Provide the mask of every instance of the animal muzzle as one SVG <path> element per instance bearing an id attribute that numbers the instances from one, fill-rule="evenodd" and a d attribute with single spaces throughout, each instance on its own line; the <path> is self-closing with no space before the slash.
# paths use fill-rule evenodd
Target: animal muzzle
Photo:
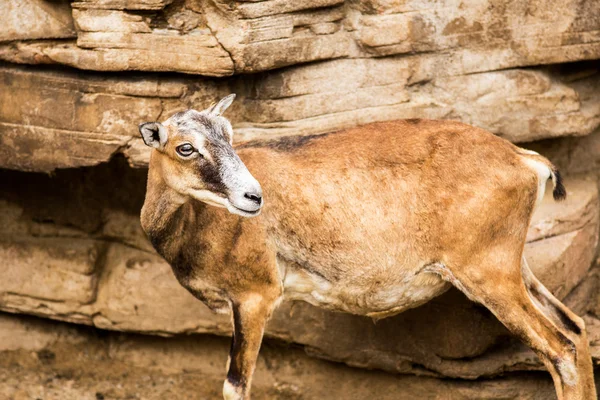
<path id="1" fill-rule="evenodd" d="M 259 214 L 264 203 L 262 189 L 259 183 L 248 173 L 244 178 L 243 183 L 237 186 L 235 190 L 231 191 L 228 197 L 229 204 L 227 208 L 232 213 L 247 217 L 255 216 Z"/>

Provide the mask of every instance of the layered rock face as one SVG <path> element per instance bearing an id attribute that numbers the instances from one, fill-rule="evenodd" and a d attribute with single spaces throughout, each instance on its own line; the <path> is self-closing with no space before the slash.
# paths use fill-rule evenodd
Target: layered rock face
<path id="1" fill-rule="evenodd" d="M 9 19 L 10 32 L 3 40 L 18 40 L 1 48 L 2 59 L 16 62 L 65 64 L 83 69 L 110 71 L 132 70 L 145 71 L 175 71 L 212 76 L 225 76 L 237 73 L 264 71 L 296 64 L 347 57 L 363 58 L 422 53 L 436 53 L 433 57 L 425 56 L 424 61 L 440 60 L 440 55 L 451 55 L 450 66 L 469 72 L 594 58 L 600 48 L 600 25 L 595 0 L 570 0 L 559 5 L 554 1 L 546 0 L 533 4 L 526 0 L 500 2 L 488 0 L 404 1 L 378 1 L 311 0 L 300 2 L 288 2 L 280 0 L 255 1 L 141 0 L 85 0 L 72 2 L 72 23 L 68 23 L 69 11 L 65 1 L 51 8 L 45 0 L 26 0 L 23 5 L 15 6 L 4 0 L 5 6 L 14 17 Z M 22 21 L 40 17 L 44 23 L 41 28 L 26 29 Z M 32 39 L 60 39 L 64 40 L 28 41 Z"/>
<path id="2" fill-rule="evenodd" d="M 308 2 L 160 0 L 0 1 L 5 27 L 0 37 L 0 155 L 0 268 L 5 278 L 0 281 L 0 310 L 30 314 L 108 329 L 163 335 L 190 333 L 229 335 L 230 317 L 213 315 L 178 284 L 168 266 L 153 250 L 139 227 L 139 211 L 143 200 L 149 152 L 138 137 L 137 124 L 166 118 L 176 111 L 204 107 L 233 91 L 239 96 L 227 115 L 234 125 L 236 143 L 255 138 L 322 133 L 376 121 L 410 118 L 454 119 L 475 125 L 550 157 L 566 175 L 567 201 L 555 204 L 549 194 L 531 224 L 525 254 L 535 274 L 556 295 L 587 320 L 593 356 L 600 363 L 600 277 L 596 259 L 599 225 L 598 176 L 600 158 L 600 6 L 595 0 L 543 1 L 362 1 L 312 0 Z M 534 354 L 510 338 L 506 329 L 488 312 L 453 289 L 428 304 L 374 324 L 370 319 L 323 311 L 303 303 L 283 303 L 267 328 L 267 336 L 303 345 L 308 354 L 367 368 L 440 377 L 476 378 L 529 369 L 544 370 Z"/>

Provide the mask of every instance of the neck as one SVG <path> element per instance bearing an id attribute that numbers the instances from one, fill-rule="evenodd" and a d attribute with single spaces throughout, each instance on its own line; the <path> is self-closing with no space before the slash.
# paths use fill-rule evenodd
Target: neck
<path id="1" fill-rule="evenodd" d="M 183 207 L 189 200 L 187 197 L 180 194 L 168 186 L 162 176 L 161 170 L 157 164 L 156 156 L 151 157 L 145 201 L 141 213 L 141 219 L 142 227 L 148 236 L 153 245 L 161 254 L 165 251 L 171 238 L 181 230 L 184 224 L 187 216 Z"/>

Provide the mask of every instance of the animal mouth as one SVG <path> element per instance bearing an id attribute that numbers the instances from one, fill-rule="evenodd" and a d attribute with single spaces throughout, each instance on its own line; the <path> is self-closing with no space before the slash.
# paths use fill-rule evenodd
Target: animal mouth
<path id="1" fill-rule="evenodd" d="M 259 214 L 261 210 L 261 207 L 255 210 L 249 210 L 238 207 L 230 203 L 232 206 L 232 207 L 236 209 L 236 210 L 249 215 L 254 216 Z"/>

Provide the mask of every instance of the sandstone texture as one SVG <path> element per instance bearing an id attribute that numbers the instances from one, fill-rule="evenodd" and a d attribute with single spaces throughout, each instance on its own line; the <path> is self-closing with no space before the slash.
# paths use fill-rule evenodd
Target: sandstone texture
<path id="1" fill-rule="evenodd" d="M 20 400 L 42 398 L 46 400 L 153 399 L 219 399 L 226 359 L 230 344 L 228 339 L 204 335 L 178 336 L 166 339 L 141 335 L 100 332 L 84 327 L 51 322 L 29 317 L 0 314 L 0 337 L 19 335 L 18 346 L 0 346 L 0 398 Z M 267 341 L 262 347 L 253 383 L 252 399 L 265 400 L 359 399 L 408 400 L 418 399 L 431 400 L 504 400 L 508 399 L 545 400 L 554 398 L 554 389 L 550 377 L 539 373 L 512 373 L 502 378 L 465 381 L 398 375 L 347 367 L 309 357 L 300 350 L 277 342 Z"/>
<path id="2" fill-rule="evenodd" d="M 549 190 L 529 229 L 525 254 L 534 273 L 559 298 L 586 319 L 593 358 L 600 366 L 600 260 L 598 256 L 600 143 L 600 5 L 597 0 L 441 0 L 200 1 L 196 0 L 0 0 L 4 28 L 0 35 L 0 311 L 0 379 L 0 398 L 93 399 L 104 393 L 110 398 L 126 398 L 134 393 L 146 398 L 219 397 L 228 340 L 231 330 L 230 316 L 216 316 L 178 284 L 167 264 L 154 251 L 139 226 L 139 212 L 144 198 L 149 150 L 139 138 L 138 123 L 160 120 L 188 108 L 202 109 L 231 92 L 239 96 L 226 114 L 235 128 L 234 144 L 259 138 L 331 132 L 365 123 L 406 118 L 452 119 L 475 125 L 550 158 L 565 176 L 568 199 L 555 204 Z M 255 398 L 303 398 L 552 399 L 552 384 L 536 356 L 513 338 L 489 312 L 453 289 L 427 304 L 375 324 L 370 319 L 324 311 L 304 303 L 283 303 L 270 322 L 255 384 Z M 98 364 L 97 374 L 76 361 Z M 41 318 L 14 316 L 6 313 L 34 315 Z M 147 392 L 149 378 L 157 389 Z"/>
<path id="3" fill-rule="evenodd" d="M 0 43 L 18 40 L 49 39 L 73 39 L 77 37 L 74 22 L 72 16 L 72 11 L 68 0 L 59 0 L 50 2 L 37 0 L 23 0 L 19 1 L 3 0 L 0 3 L 0 10 L 2 10 L 3 20 L 3 28 L 0 32 Z"/>
<path id="4" fill-rule="evenodd" d="M 439 2 L 365 0 L 361 1 L 319 0 L 293 2 L 278 0 L 256 1 L 136 0 L 84 0 L 71 3 L 72 21 L 62 14 L 47 23 L 47 32 L 28 32 L 21 34 L 22 15 L 30 18 L 45 13 L 37 10 L 50 8 L 46 0 L 27 0 L 15 10 L 8 0 L 3 0 L 2 7 L 16 17 L 8 21 L 14 42 L 0 47 L 0 58 L 14 62 L 63 64 L 87 70 L 117 71 L 128 70 L 151 71 L 173 71 L 210 76 L 227 76 L 236 73 L 257 72 L 303 63 L 341 58 L 363 58 L 424 53 L 429 60 L 441 56 L 458 60 L 464 72 L 511 68 L 517 66 L 556 63 L 595 58 L 600 50 L 600 21 L 595 0 L 571 0 L 561 3 L 559 10 L 555 1 L 545 0 L 532 4 L 526 0 L 499 2 L 487 0 L 447 0 Z M 69 41 L 51 40 L 71 36 Z M 32 42 L 19 39 L 47 39 Z"/>
<path id="5" fill-rule="evenodd" d="M 210 79 L 149 75 L 118 77 L 111 75 L 86 74 L 7 65 L 0 67 L 0 166 L 4 168 L 47 172 L 55 169 L 95 165 L 107 161 L 116 154 L 125 154 L 132 166 L 146 166 L 150 151 L 139 138 L 137 126 L 141 122 L 165 119 L 173 113 L 190 108 L 202 109 L 221 96 L 234 92 L 239 96 L 228 114 L 234 125 L 236 142 L 263 137 L 328 132 L 371 122 L 404 118 L 457 119 L 489 130 L 514 142 L 524 142 L 544 138 L 588 135 L 600 126 L 600 70 L 598 65 L 507 70 L 436 78 L 430 66 L 419 65 L 418 58 L 342 60 L 288 69 L 246 78 Z"/>

